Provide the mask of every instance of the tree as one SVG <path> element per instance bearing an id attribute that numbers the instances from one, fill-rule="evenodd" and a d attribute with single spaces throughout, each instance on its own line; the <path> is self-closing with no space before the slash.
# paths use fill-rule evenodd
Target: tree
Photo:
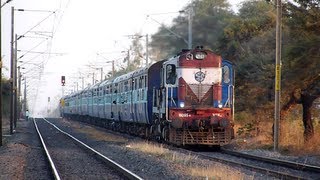
<path id="1" fill-rule="evenodd" d="M 143 46 L 141 42 L 141 39 L 146 36 L 144 36 L 138 33 L 135 33 L 134 36 L 132 36 L 133 39 L 130 48 L 132 52 L 132 63 L 130 64 L 132 67 L 132 69 L 136 69 L 141 67 L 143 64 L 143 62 L 145 54 L 143 52 Z"/>
<path id="2" fill-rule="evenodd" d="M 223 34 L 223 30 L 228 24 L 227 18 L 228 19 L 233 17 L 233 12 L 230 10 L 230 6 L 227 0 L 200 0 L 196 1 L 193 1 L 193 4 L 189 4 L 185 7 L 186 11 L 173 20 L 173 24 L 169 27 L 165 26 L 160 27 L 159 31 L 152 36 L 152 40 L 150 44 L 152 48 L 152 54 L 161 52 L 162 53 L 157 55 L 159 61 L 160 60 L 169 56 L 174 55 L 182 49 L 187 49 L 188 25 L 188 17 L 189 13 L 188 9 L 192 6 L 194 11 L 193 18 L 193 46 L 202 45 L 215 51 L 217 51 L 219 46 L 219 39 Z M 175 34 L 171 33 L 174 32 Z"/>
<path id="3" fill-rule="evenodd" d="M 10 111 L 9 112 L 10 106 L 9 107 L 10 103 L 10 84 L 9 80 L 5 79 L 2 79 L 2 98 L 3 104 L 2 109 L 3 107 L 2 111 L 4 116 L 9 116 L 9 114 L 8 114 Z"/>
<path id="4" fill-rule="evenodd" d="M 289 37 L 288 44 L 286 44 L 284 64 L 284 72 L 283 77 L 285 80 L 284 82 L 285 92 L 287 92 L 286 98 L 286 102 L 282 109 L 283 111 L 283 115 L 292 107 L 298 104 L 301 104 L 303 109 L 303 122 L 305 130 L 304 135 L 306 141 L 313 137 L 314 133 L 311 110 L 314 101 L 320 97 L 320 18 L 320 1 L 318 0 L 309 1 L 305 0 L 296 0 L 295 3 L 288 3 L 285 15 L 289 32 Z"/>
<path id="5" fill-rule="evenodd" d="M 231 60 L 235 63 L 236 73 L 236 83 L 237 111 L 246 111 L 254 112 L 262 108 L 271 108 L 270 103 L 273 99 L 274 62 L 275 50 L 275 11 L 273 6 L 263 1 L 249 1 L 243 3 L 243 4 L 239 11 L 238 15 L 228 19 L 229 23 L 224 29 L 222 38 L 219 39 L 220 43 L 219 50 L 224 58 Z"/>
<path id="6" fill-rule="evenodd" d="M 114 77 L 116 77 L 127 73 L 135 70 L 142 67 L 143 66 L 143 62 L 145 58 L 145 53 L 143 53 L 144 48 L 141 42 L 141 39 L 146 36 L 144 36 L 139 33 L 135 33 L 135 34 L 130 36 L 132 39 L 130 47 L 127 51 L 123 51 L 123 52 L 125 55 L 122 62 L 126 64 L 121 64 L 118 70 L 115 70 L 114 75 Z M 107 75 L 108 77 L 112 77 L 112 73 L 110 70 Z"/>

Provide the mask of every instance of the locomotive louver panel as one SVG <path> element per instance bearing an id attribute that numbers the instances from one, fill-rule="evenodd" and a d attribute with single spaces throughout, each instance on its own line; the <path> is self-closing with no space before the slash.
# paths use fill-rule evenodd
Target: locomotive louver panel
<path id="1" fill-rule="evenodd" d="M 190 85 L 191 90 L 192 90 L 197 97 L 198 99 L 202 100 L 202 99 L 212 86 L 199 84 L 197 85 Z"/>
<path id="2" fill-rule="evenodd" d="M 189 84 L 188 86 L 187 84 L 186 95 L 186 105 L 207 105 L 212 106 L 213 102 L 213 89 L 211 85 L 195 84 Z"/>

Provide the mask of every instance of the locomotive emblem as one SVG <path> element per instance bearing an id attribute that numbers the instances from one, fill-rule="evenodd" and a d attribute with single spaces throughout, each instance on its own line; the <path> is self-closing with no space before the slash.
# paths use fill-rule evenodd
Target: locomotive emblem
<path id="1" fill-rule="evenodd" d="M 201 82 L 205 79 L 205 75 L 202 71 L 198 71 L 200 72 L 195 73 L 195 80 L 199 82 Z"/>

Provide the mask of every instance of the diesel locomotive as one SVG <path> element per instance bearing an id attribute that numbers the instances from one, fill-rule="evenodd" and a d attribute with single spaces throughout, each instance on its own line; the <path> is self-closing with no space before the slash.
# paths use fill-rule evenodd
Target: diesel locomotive
<path id="1" fill-rule="evenodd" d="M 190 50 L 183 50 L 173 57 L 159 61 L 153 64 L 123 75 L 105 80 L 92 86 L 61 98 L 60 103 L 60 108 L 61 116 L 81 120 L 89 121 L 101 126 L 110 128 L 114 130 L 142 136 L 148 138 L 156 138 L 177 145 L 216 145 L 221 146 L 229 143 L 234 136 L 233 124 L 234 108 L 234 72 L 232 63 L 222 58 L 211 51 L 202 47 L 198 47 Z"/>

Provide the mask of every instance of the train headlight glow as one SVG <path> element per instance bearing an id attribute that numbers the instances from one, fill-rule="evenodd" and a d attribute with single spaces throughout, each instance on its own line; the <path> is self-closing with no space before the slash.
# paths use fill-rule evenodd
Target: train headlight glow
<path id="1" fill-rule="evenodd" d="M 222 108 L 223 107 L 222 103 L 219 103 L 218 106 L 218 108 Z"/>
<path id="2" fill-rule="evenodd" d="M 204 52 L 197 52 L 193 55 L 195 55 L 195 59 L 200 60 L 206 59 L 205 58 L 207 54 Z"/>
<path id="3" fill-rule="evenodd" d="M 180 108 L 184 108 L 185 107 L 185 103 L 184 102 L 180 102 L 179 104 Z"/>

